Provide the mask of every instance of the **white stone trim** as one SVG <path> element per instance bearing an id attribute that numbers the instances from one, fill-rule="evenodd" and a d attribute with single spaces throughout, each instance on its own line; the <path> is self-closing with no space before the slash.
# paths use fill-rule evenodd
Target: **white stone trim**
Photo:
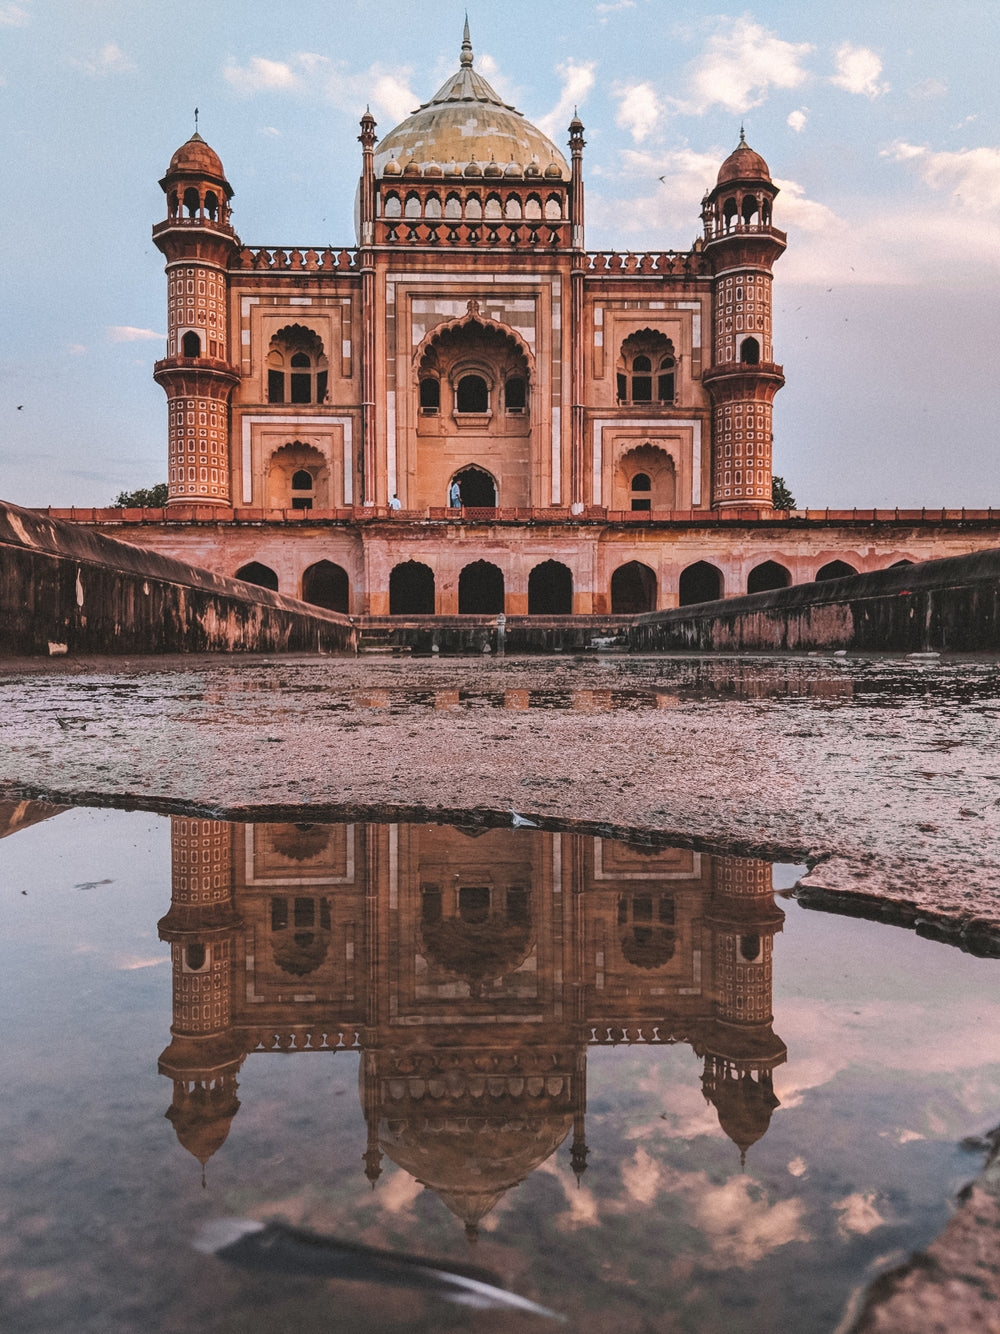
<path id="1" fill-rule="evenodd" d="M 286 876 L 279 879 L 271 878 L 257 880 L 254 873 L 254 832 L 259 826 L 250 824 L 245 827 L 245 882 L 248 887 L 258 886 L 266 888 L 270 887 L 320 885 L 353 884 L 355 877 L 355 827 L 352 823 L 345 826 L 345 876 L 300 877 Z"/>
<path id="2" fill-rule="evenodd" d="M 608 427 L 653 429 L 662 434 L 678 428 L 690 428 L 692 432 L 692 490 L 691 505 L 695 506 L 701 504 L 701 472 L 702 458 L 701 421 L 697 419 L 678 419 L 674 418 L 640 419 L 615 418 L 611 419 L 598 419 L 593 422 L 592 450 L 593 492 L 592 505 L 602 506 L 603 430 Z"/>
<path id="3" fill-rule="evenodd" d="M 605 873 L 603 867 L 603 838 L 597 836 L 594 840 L 594 881 L 611 881 L 622 880 L 635 881 L 658 880 L 681 880 L 701 878 L 701 854 L 692 852 L 692 869 L 674 872 L 662 871 L 619 873 Z"/>
<path id="4" fill-rule="evenodd" d="M 343 430 L 343 489 L 345 506 L 353 505 L 353 416 L 308 417 L 277 415 L 269 416 L 243 416 L 241 420 L 242 442 L 242 505 L 252 506 L 252 426 L 257 425 L 294 425 L 312 433 L 320 426 L 341 426 Z"/>

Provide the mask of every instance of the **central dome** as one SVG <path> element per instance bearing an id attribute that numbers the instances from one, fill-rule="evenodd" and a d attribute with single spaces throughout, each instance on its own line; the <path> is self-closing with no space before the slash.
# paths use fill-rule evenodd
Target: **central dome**
<path id="1" fill-rule="evenodd" d="M 450 174 L 463 174 L 470 165 L 478 176 L 492 163 L 506 173 L 513 162 L 515 173 L 521 176 L 529 166 L 550 178 L 568 179 L 570 174 L 565 159 L 553 143 L 512 106 L 505 104 L 482 76 L 473 69 L 473 52 L 466 22 L 458 72 L 449 78 L 433 97 L 388 134 L 377 145 L 374 161 L 375 176 L 395 175 L 411 163 L 423 170 L 434 164 Z M 385 172 L 390 162 L 399 164 Z"/>

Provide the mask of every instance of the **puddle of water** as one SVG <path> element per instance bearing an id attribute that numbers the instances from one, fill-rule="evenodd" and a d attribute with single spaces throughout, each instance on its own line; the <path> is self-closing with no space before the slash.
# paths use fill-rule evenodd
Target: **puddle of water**
<path id="1" fill-rule="evenodd" d="M 582 1331 L 830 1331 L 853 1289 L 940 1231 L 956 1191 L 980 1166 L 958 1143 L 995 1125 L 1000 1095 L 998 965 L 894 929 L 808 912 L 772 893 L 794 882 L 795 868 L 564 833 L 423 825 L 242 825 L 106 811 L 34 809 L 0 846 L 0 988 L 7 1033 L 2 1127 L 0 1293 L 6 1329 L 21 1331 L 190 1331 L 434 1330 L 519 1331 L 548 1324 L 541 1316 L 465 1310 L 408 1288 L 250 1271 L 191 1248 L 201 1224 L 226 1216 L 274 1219 L 393 1252 L 478 1265 Z"/>

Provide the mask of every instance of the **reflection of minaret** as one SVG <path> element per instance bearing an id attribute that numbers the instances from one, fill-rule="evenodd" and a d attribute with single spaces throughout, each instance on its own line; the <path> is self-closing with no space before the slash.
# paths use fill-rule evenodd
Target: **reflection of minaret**
<path id="1" fill-rule="evenodd" d="M 772 938 L 782 927 L 784 915 L 774 904 L 771 864 L 742 858 L 720 858 L 716 861 L 713 893 L 705 921 L 713 939 L 713 973 L 716 985 L 715 1014 L 705 1031 L 703 1088 L 707 1099 L 716 1107 L 721 1127 L 740 1149 L 742 1166 L 748 1148 L 766 1134 L 774 1108 L 779 1105 L 772 1088 L 772 1070 L 785 1061 L 788 1051 L 772 1031 Z"/>
<path id="2" fill-rule="evenodd" d="M 158 925 L 160 938 L 171 944 L 173 975 L 173 1009 L 172 1040 L 159 1059 L 159 1072 L 174 1080 L 173 1102 L 166 1115 L 174 1125 L 180 1143 L 204 1165 L 224 1142 L 239 1104 L 236 1077 L 244 1054 L 232 1032 L 232 980 L 236 939 L 242 922 L 233 905 L 232 826 L 226 823 L 173 817 L 171 835 L 172 857 L 172 894 L 170 910 Z"/>

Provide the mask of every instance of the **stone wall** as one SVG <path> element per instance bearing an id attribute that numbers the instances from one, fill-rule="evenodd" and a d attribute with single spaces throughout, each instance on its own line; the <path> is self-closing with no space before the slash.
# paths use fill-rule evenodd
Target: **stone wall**
<path id="1" fill-rule="evenodd" d="M 628 632 L 629 647 L 635 651 L 679 650 L 716 651 L 840 649 L 901 651 L 1000 652 L 1000 548 L 817 583 L 802 584 L 767 592 L 639 616 Z"/>
<path id="2" fill-rule="evenodd" d="M 355 652 L 357 630 L 346 616 L 312 607 L 282 595 L 113 539 L 87 528 L 0 502 L 0 657 L 77 653 L 266 652 Z"/>

